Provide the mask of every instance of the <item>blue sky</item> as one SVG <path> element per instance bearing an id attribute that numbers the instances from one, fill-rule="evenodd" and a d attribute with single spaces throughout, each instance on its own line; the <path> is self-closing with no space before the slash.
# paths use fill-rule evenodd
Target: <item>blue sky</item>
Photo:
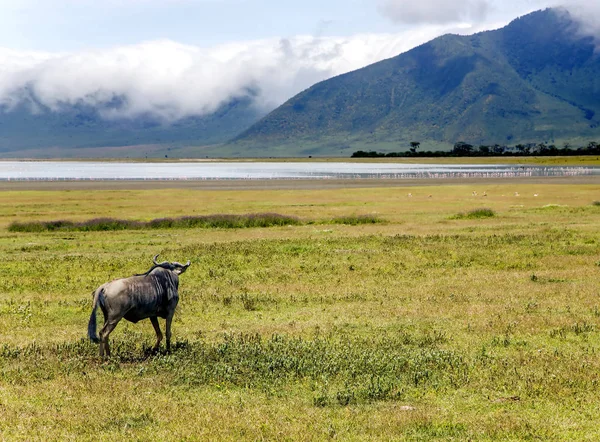
<path id="1" fill-rule="evenodd" d="M 51 1 L 20 0 L 9 3 L 0 18 L 0 46 L 23 50 L 68 51 L 92 47 L 104 47 L 160 39 L 171 39 L 182 43 L 209 46 L 225 42 L 251 40 L 275 37 L 289 37 L 300 34 L 347 35 L 370 32 L 393 32 L 398 27 L 384 18 L 370 2 L 361 0 L 306 0 L 297 2 L 265 0 L 125 0 L 120 2 L 112 1 L 63 0 Z"/>
<path id="2" fill-rule="evenodd" d="M 257 93 L 254 104 L 268 111 L 315 83 L 399 54 L 445 33 L 469 34 L 503 26 L 516 17 L 553 4 L 554 0 L 161 0 L 0 0 L 0 109 L 7 111 L 25 103 L 32 112 L 55 111 L 75 103 L 99 105 L 117 96 L 126 98 L 124 107 L 105 113 L 106 118 L 128 118 L 147 113 L 169 120 L 210 113 L 228 100 L 245 95 L 250 89 Z M 600 0 L 565 0 L 588 32 L 600 34 Z"/>
<path id="3" fill-rule="evenodd" d="M 303 35 L 323 35 L 346 36 L 363 33 L 390 33 L 399 32 L 425 24 L 422 16 L 412 24 L 397 21 L 402 12 L 409 8 L 415 18 L 416 1 L 367 0 L 146 0 L 0 0 L 0 46 L 19 50 L 70 51 L 94 47 L 106 47 L 159 39 L 170 39 L 181 43 L 209 46 L 225 42 Z M 430 8 L 425 7 L 421 14 L 433 16 L 443 8 L 439 5 L 449 5 L 453 11 L 484 9 L 486 14 L 463 15 L 477 25 L 500 23 L 530 11 L 545 3 L 541 1 L 489 0 L 469 0 L 457 1 L 423 0 L 422 4 L 431 4 Z"/>

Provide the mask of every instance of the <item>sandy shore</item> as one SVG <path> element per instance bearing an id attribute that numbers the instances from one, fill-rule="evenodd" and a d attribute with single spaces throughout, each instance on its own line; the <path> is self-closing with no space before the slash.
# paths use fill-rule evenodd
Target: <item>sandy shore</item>
<path id="1" fill-rule="evenodd" d="M 173 188 L 207 190 L 286 190 L 352 188 L 433 186 L 473 184 L 580 184 L 600 184 L 600 176 L 588 176 L 569 177 L 526 177 L 514 178 L 424 179 L 295 179 L 279 180 L 275 179 L 263 180 L 179 180 L 129 181 L 125 180 L 111 181 L 96 180 L 90 181 L 75 180 L 71 181 L 0 181 L 0 191 L 55 190 L 144 190 Z"/>

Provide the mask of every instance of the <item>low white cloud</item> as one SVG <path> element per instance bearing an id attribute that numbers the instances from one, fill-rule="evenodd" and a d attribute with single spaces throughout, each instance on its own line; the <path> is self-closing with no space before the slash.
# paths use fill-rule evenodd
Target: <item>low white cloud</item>
<path id="1" fill-rule="evenodd" d="M 593 0 L 558 0 L 555 6 L 561 6 L 568 10 L 572 18 L 579 22 L 581 26 L 580 30 L 582 34 L 594 36 L 597 43 L 600 43 L 600 2 Z"/>
<path id="2" fill-rule="evenodd" d="M 410 0 L 379 0 L 379 8 L 381 13 L 393 21 L 399 23 L 414 25 L 427 23 L 432 24 L 440 24 L 466 22 L 480 22 L 485 19 L 491 8 L 490 0 L 422 0 L 418 1 Z"/>
<path id="3" fill-rule="evenodd" d="M 288 39 L 275 39 L 228 44 L 207 48 L 181 44 L 169 40 L 153 41 L 135 45 L 62 54 L 23 52 L 0 49 L 0 106 L 9 109 L 23 102 L 28 103 L 33 111 L 38 111 L 44 107 L 56 112 L 64 106 L 82 103 L 101 107 L 106 118 L 134 117 L 147 114 L 170 121 L 193 115 L 209 114 L 232 99 L 252 95 L 256 104 L 266 110 L 272 109 L 299 92 L 317 82 L 399 54 L 446 32 L 456 30 L 440 26 L 428 26 L 395 35 L 370 34 L 344 38 L 300 36 Z M 102 106 L 117 99 L 121 105 L 112 107 Z"/>

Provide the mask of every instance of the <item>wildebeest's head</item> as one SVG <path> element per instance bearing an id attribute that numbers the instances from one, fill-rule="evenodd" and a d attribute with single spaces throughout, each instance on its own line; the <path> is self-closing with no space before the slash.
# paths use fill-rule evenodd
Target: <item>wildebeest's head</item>
<path id="1" fill-rule="evenodd" d="M 144 274 L 138 274 L 134 276 L 145 276 L 151 273 L 155 268 L 160 267 L 173 272 L 178 275 L 183 274 L 192 263 L 188 260 L 187 264 L 183 264 L 176 262 L 171 262 L 165 261 L 159 264 L 156 260 L 159 256 L 158 254 L 154 256 L 153 261 L 154 265 Z"/>
<path id="2" fill-rule="evenodd" d="M 189 260 L 185 265 L 177 262 L 171 262 L 165 261 L 159 264 L 156 260 L 159 255 L 157 255 L 153 258 L 153 262 L 155 267 L 161 267 L 166 269 L 172 271 L 178 275 L 184 273 L 191 264 Z"/>

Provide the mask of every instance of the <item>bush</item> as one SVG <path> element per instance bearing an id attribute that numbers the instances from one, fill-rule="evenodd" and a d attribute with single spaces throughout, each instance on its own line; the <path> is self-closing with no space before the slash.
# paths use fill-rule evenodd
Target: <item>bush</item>
<path id="1" fill-rule="evenodd" d="M 302 225 L 313 221 L 305 222 L 294 216 L 281 215 L 276 213 L 258 213 L 245 215 L 225 214 L 220 214 L 201 216 L 188 216 L 176 218 L 159 218 L 148 221 L 141 221 L 107 218 L 99 218 L 81 222 L 61 220 L 55 221 L 13 222 L 7 229 L 12 232 L 28 232 L 33 233 L 59 231 L 106 231 L 152 229 L 191 228 L 220 228 L 224 229 L 265 227 L 295 225 Z M 380 223 L 383 220 L 371 215 L 354 215 L 334 218 L 327 222 L 335 224 L 346 224 L 351 225 Z"/>
<path id="2" fill-rule="evenodd" d="M 12 232 L 73 231 L 105 231 L 147 229 L 192 228 L 235 228 L 264 227 L 302 224 L 301 220 L 297 217 L 281 215 L 273 213 L 237 215 L 219 214 L 215 215 L 172 218 L 160 218 L 145 222 L 141 221 L 106 218 L 99 218 L 82 222 L 64 221 L 38 221 L 25 223 L 15 222 L 10 225 L 8 230 Z"/>
<path id="3" fill-rule="evenodd" d="M 475 209 L 465 213 L 460 213 L 450 218 L 452 219 L 478 219 L 494 217 L 496 213 L 492 209 L 488 208 L 481 208 L 479 209 Z"/>
<path id="4" fill-rule="evenodd" d="M 352 215 L 348 216 L 344 216 L 333 218 L 330 222 L 333 224 L 360 225 L 358 224 L 374 224 L 382 222 L 382 220 L 375 216 L 371 215 Z"/>
<path id="5" fill-rule="evenodd" d="M 110 218 L 99 218 L 78 222 L 61 220 L 57 221 L 34 221 L 26 223 L 14 222 L 7 228 L 11 232 L 28 232 L 32 233 L 62 231 L 72 231 L 84 232 L 118 230 L 165 229 L 178 229 L 195 228 L 208 229 L 212 228 L 221 229 L 240 229 L 253 227 L 294 226 L 315 223 L 311 221 L 303 221 L 299 218 L 294 216 L 282 215 L 275 213 L 252 213 L 245 215 L 231 215 L 223 214 L 200 216 L 185 216 L 177 218 L 157 218 L 150 221 L 140 221 Z M 379 218 L 372 215 L 351 215 L 349 216 L 342 216 L 323 222 L 334 224 L 346 224 L 354 226 L 360 224 L 374 224 L 384 222 Z"/>

